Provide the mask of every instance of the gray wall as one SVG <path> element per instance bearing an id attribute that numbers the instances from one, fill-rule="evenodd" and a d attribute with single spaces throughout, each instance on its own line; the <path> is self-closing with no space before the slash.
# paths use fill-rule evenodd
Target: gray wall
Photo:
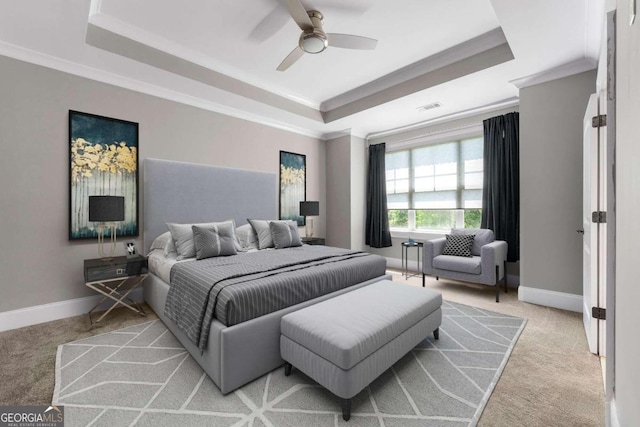
<path id="1" fill-rule="evenodd" d="M 582 123 L 589 96 L 595 92 L 596 70 L 587 72 L 525 88 L 520 90 L 520 162 L 521 222 L 520 285 L 578 295 L 582 295 L 582 236 L 575 231 L 582 225 Z"/>
<path id="2" fill-rule="evenodd" d="M 615 329 L 615 397 L 619 426 L 640 426 L 640 370 L 638 366 L 640 359 L 640 341 L 638 337 L 640 289 L 638 263 L 638 236 L 640 236 L 640 223 L 637 218 L 640 211 L 640 174 L 637 169 L 640 164 L 640 82 L 640 22 L 637 17 L 634 26 L 629 26 L 629 9 L 627 1 L 618 1 L 617 32 L 617 74 L 616 78 L 617 110 L 616 122 L 617 126 L 616 152 L 616 201 L 617 205 L 616 248 Z"/>
<path id="3" fill-rule="evenodd" d="M 327 141 L 327 164 L 331 166 L 327 174 L 327 227 L 326 244 L 333 246 L 357 250 L 362 250 L 364 245 L 365 202 L 366 186 L 366 152 L 364 139 L 350 135 L 346 135 Z"/>
<path id="4" fill-rule="evenodd" d="M 332 167 L 327 171 L 326 182 L 327 204 L 326 213 L 327 211 L 327 222 L 326 244 L 332 246 L 346 248 L 351 248 L 351 205 L 350 198 L 351 194 L 350 179 L 350 145 L 351 135 L 346 135 L 341 137 L 329 140 L 326 144 L 326 151 L 327 163 Z"/>
<path id="5" fill-rule="evenodd" d="M 351 249 L 358 250 L 364 250 L 365 244 L 364 232 L 366 219 L 366 178 L 367 162 L 365 140 L 358 137 L 352 136 L 350 143 L 350 156 L 351 164 L 350 171 L 351 177 L 350 181 L 351 189 L 350 205 L 351 215 Z"/>
<path id="6" fill-rule="evenodd" d="M 97 244 L 68 242 L 69 164 L 68 109 L 139 122 L 139 160 L 149 157 L 210 164 L 278 173 L 279 150 L 305 154 L 307 162 L 307 196 L 309 200 L 320 200 L 321 212 L 316 221 L 316 235 L 324 235 L 326 217 L 324 211 L 326 205 L 325 184 L 326 145 L 323 141 L 123 89 L 0 56 L 0 156 L 2 163 L 0 170 L 0 234 L 4 237 L 0 249 L 0 270 L 2 277 L 0 284 L 0 312 L 92 295 L 83 285 L 83 259 L 97 257 Z"/>

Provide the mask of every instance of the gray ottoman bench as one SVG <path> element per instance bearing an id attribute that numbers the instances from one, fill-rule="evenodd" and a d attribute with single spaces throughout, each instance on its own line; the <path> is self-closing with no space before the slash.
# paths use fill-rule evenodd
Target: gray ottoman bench
<path id="1" fill-rule="evenodd" d="M 285 361 L 285 375 L 289 375 L 293 366 L 301 371 L 342 399 L 343 420 L 350 420 L 351 399 L 431 333 L 438 339 L 442 316 L 441 308 L 442 294 L 429 289 L 384 280 L 285 315 L 281 321 L 280 355 Z"/>

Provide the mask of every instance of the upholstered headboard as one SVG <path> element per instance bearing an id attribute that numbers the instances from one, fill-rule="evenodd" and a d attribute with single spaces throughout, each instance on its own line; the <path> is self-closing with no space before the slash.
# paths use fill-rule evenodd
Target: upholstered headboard
<path id="1" fill-rule="evenodd" d="M 277 203 L 277 174 L 258 172 L 196 164 L 146 158 L 143 166 L 144 184 L 144 223 L 144 250 L 147 254 L 151 244 L 156 237 L 167 231 L 166 222 L 187 223 L 221 221 L 233 218 L 238 226 L 246 223 L 247 218 L 276 219 L 278 214 Z"/>

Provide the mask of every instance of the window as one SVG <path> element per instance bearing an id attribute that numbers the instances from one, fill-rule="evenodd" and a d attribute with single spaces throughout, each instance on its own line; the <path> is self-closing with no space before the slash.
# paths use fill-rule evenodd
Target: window
<path id="1" fill-rule="evenodd" d="M 467 139 L 418 147 L 406 150 L 391 152 L 386 154 L 386 176 L 388 211 L 390 227 L 412 230 L 442 230 L 458 227 L 476 228 L 480 226 L 482 201 L 483 169 L 483 137 Z"/>

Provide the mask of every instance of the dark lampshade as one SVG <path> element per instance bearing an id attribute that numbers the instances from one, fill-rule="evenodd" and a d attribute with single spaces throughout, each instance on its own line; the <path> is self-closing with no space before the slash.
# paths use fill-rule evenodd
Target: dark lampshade
<path id="1" fill-rule="evenodd" d="M 317 201 L 301 201 L 300 204 L 300 216 L 318 216 L 319 214 L 319 202 Z"/>
<path id="2" fill-rule="evenodd" d="M 118 196 L 89 196 L 89 221 L 96 222 L 105 222 L 124 221 L 124 197 Z"/>

